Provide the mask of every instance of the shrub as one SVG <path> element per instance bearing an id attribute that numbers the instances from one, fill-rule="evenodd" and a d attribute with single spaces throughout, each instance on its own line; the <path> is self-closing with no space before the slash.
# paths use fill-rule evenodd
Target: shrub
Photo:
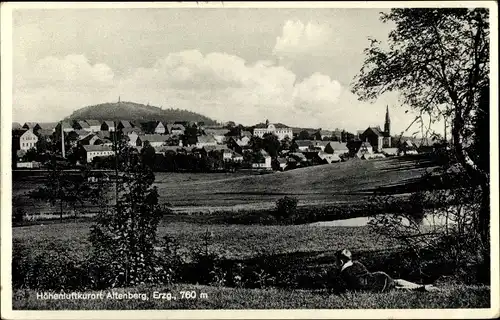
<path id="1" fill-rule="evenodd" d="M 12 213 L 12 222 L 15 223 L 20 223 L 24 221 L 26 217 L 27 214 L 24 208 L 14 208 L 14 209 Z"/>
<path id="2" fill-rule="evenodd" d="M 295 215 L 297 211 L 298 198 L 292 197 L 285 196 L 285 197 L 277 200 L 276 203 L 276 209 L 274 213 L 275 218 L 279 221 L 292 220 Z"/>
<path id="3" fill-rule="evenodd" d="M 91 279 L 89 275 L 86 257 L 79 255 L 70 245 L 60 241 L 49 241 L 45 243 L 43 247 L 29 248 L 14 240 L 13 245 L 12 270 L 12 282 L 14 288 L 47 289 L 59 290 L 64 289 L 86 289 L 91 287 Z"/>

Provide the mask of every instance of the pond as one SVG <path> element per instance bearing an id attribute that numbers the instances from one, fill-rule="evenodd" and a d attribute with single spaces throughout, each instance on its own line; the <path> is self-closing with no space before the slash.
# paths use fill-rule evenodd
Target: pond
<path id="1" fill-rule="evenodd" d="M 325 227 L 354 227 L 367 226 L 369 221 L 370 221 L 371 217 L 355 217 L 357 218 L 352 218 L 340 220 L 330 221 L 322 221 L 311 223 L 310 222 L 309 226 Z M 446 220 L 444 214 L 429 214 L 422 220 L 421 226 L 442 226 L 446 225 Z M 452 221 L 448 221 L 448 225 L 454 224 Z M 409 223 L 408 220 L 404 220 L 406 225 Z"/>

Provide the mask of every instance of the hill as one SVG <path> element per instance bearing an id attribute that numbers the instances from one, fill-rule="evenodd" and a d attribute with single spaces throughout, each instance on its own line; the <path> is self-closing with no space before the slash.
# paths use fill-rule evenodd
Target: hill
<path id="1" fill-rule="evenodd" d="M 207 125 L 211 125 L 216 124 L 216 121 L 200 114 L 190 111 L 170 108 L 168 109 L 162 109 L 158 107 L 131 102 L 121 101 L 123 102 L 106 103 L 84 107 L 75 111 L 68 117 L 64 120 L 82 120 L 93 119 L 102 121 L 107 120 L 126 120 L 147 121 L 156 120 L 169 122 L 180 121 L 190 121 L 203 122 Z"/>

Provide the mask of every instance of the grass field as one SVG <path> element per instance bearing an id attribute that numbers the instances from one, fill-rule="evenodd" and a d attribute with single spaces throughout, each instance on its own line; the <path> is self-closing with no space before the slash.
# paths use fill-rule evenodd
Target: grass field
<path id="1" fill-rule="evenodd" d="M 140 287 L 112 290 L 121 293 L 140 293 L 145 294 L 147 300 L 138 299 L 128 300 L 107 299 L 89 300 L 37 300 L 35 290 L 18 290 L 14 291 L 13 310 L 136 310 L 203 309 L 346 309 L 406 309 L 457 308 L 488 308 L 490 304 L 490 288 L 485 286 L 451 286 L 443 288 L 441 292 L 393 292 L 376 294 L 370 293 L 348 293 L 340 295 L 330 295 L 323 291 L 298 290 L 222 288 L 205 286 L 179 284 L 171 287 Z M 154 298 L 154 291 L 165 293 L 172 293 L 178 299 L 169 301 Z M 197 292 L 197 299 L 181 299 L 180 291 L 189 291 Z M 103 293 L 107 295 L 108 291 Z"/>
<path id="2" fill-rule="evenodd" d="M 395 186 L 410 185 L 420 177 L 430 166 L 414 160 L 395 158 L 367 161 L 356 161 L 312 167 L 265 175 L 233 174 L 200 174 L 158 173 L 156 180 L 163 201 L 171 202 L 178 208 L 208 208 L 212 210 L 219 208 L 257 208 L 274 205 L 275 200 L 286 195 L 296 196 L 303 206 L 323 205 L 345 201 L 347 205 L 355 203 L 378 188 L 389 188 Z M 394 277 L 406 277 L 396 267 L 391 270 L 391 264 L 402 259 L 397 242 L 372 233 L 368 227 L 336 227 L 305 225 L 283 225 L 273 226 L 212 223 L 208 224 L 201 223 L 202 218 L 194 215 L 176 219 L 163 218 L 158 229 L 158 238 L 169 235 L 179 243 L 183 252 L 188 253 L 205 243 L 203 237 L 206 232 L 212 233 L 210 248 L 223 259 L 249 262 L 265 255 L 269 257 L 266 263 L 286 271 L 292 268 L 299 273 L 317 274 L 318 270 L 333 270 L 334 266 L 334 253 L 340 248 L 349 248 L 354 254 L 354 258 L 362 260 L 370 270 L 384 270 Z M 170 287 L 153 287 L 141 286 L 128 289 L 116 289 L 122 292 L 143 292 L 151 295 L 153 291 L 178 293 L 182 290 L 194 290 L 208 294 L 205 299 L 166 301 L 150 299 L 146 300 L 58 300 L 37 300 L 35 290 L 18 289 L 14 291 L 13 308 L 18 309 L 91 309 L 95 310 L 116 309 L 248 309 L 319 308 L 341 309 L 360 308 L 473 308 L 488 307 L 490 303 L 490 291 L 488 286 L 470 286 L 445 284 L 442 291 L 437 293 L 395 292 L 381 294 L 357 293 L 330 295 L 324 291 L 305 285 L 280 289 L 276 286 L 265 289 L 256 289 L 202 286 L 193 280 L 192 284 L 177 284 Z M 47 256 L 60 245 L 71 248 L 70 260 L 84 259 L 91 248 L 88 240 L 91 221 L 57 223 L 41 223 L 12 229 L 14 244 L 21 244 L 39 256 Z M 16 192 L 26 191 L 26 182 L 14 181 Z M 392 188 L 393 193 L 403 192 Z"/>
<path id="3" fill-rule="evenodd" d="M 182 212 L 232 211 L 262 209 L 268 209 L 274 207 L 275 201 L 285 195 L 297 197 L 299 201 L 299 206 L 326 206 L 341 202 L 356 202 L 369 195 L 377 188 L 387 188 L 393 186 L 408 185 L 418 180 L 425 171 L 431 169 L 430 164 L 420 159 L 399 158 L 391 158 L 365 161 L 361 160 L 352 160 L 345 162 L 302 168 L 289 171 L 263 175 L 257 175 L 245 172 L 229 173 L 156 173 L 156 185 L 159 190 L 161 203 L 172 203 L 174 211 Z M 27 211 L 58 211 L 44 203 L 35 203 L 24 194 L 42 183 L 43 179 L 32 177 L 24 177 L 13 180 L 13 196 L 17 195 L 23 197 L 19 206 L 25 207 Z M 405 191 L 391 190 L 391 192 L 396 193 Z"/>
<path id="4" fill-rule="evenodd" d="M 162 221 L 158 229 L 158 236 L 162 237 L 167 234 L 175 238 L 186 251 L 203 244 L 203 234 L 208 231 L 213 233 L 213 249 L 225 258 L 232 259 L 244 259 L 260 254 L 308 253 L 316 255 L 331 254 L 339 248 L 348 247 L 354 251 L 379 250 L 394 246 L 390 241 L 370 232 L 367 227 L 315 227 L 306 225 L 288 226 L 236 225 L 203 225 L 194 223 L 170 222 Z M 91 223 L 87 222 L 78 222 L 13 228 L 13 239 L 18 240 L 38 250 L 51 250 L 43 244 L 55 241 L 71 245 L 75 252 L 87 253 L 90 245 L 88 239 Z"/>

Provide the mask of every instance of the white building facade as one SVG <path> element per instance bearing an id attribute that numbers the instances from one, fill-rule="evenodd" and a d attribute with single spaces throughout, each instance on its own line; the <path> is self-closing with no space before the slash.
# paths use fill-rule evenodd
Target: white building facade
<path id="1" fill-rule="evenodd" d="M 115 154 L 111 147 L 107 146 L 97 145 L 98 146 L 92 145 L 85 145 L 87 146 L 83 146 L 86 152 L 86 157 L 87 163 L 91 163 L 94 158 L 97 157 L 107 157 L 111 156 Z"/>
<path id="2" fill-rule="evenodd" d="M 265 134 L 269 133 L 273 134 L 277 136 L 279 140 L 283 140 L 287 137 L 291 139 L 292 139 L 293 135 L 292 128 L 286 127 L 277 127 L 273 124 L 269 124 L 267 128 L 256 128 L 255 127 L 253 135 L 262 138 Z"/>
<path id="3" fill-rule="evenodd" d="M 36 148 L 36 144 L 38 140 L 38 137 L 33 133 L 32 129 L 28 129 L 30 130 L 26 130 L 26 132 L 20 136 L 19 144 L 20 146 L 20 150 L 22 150 L 26 151 L 32 148 Z"/>

